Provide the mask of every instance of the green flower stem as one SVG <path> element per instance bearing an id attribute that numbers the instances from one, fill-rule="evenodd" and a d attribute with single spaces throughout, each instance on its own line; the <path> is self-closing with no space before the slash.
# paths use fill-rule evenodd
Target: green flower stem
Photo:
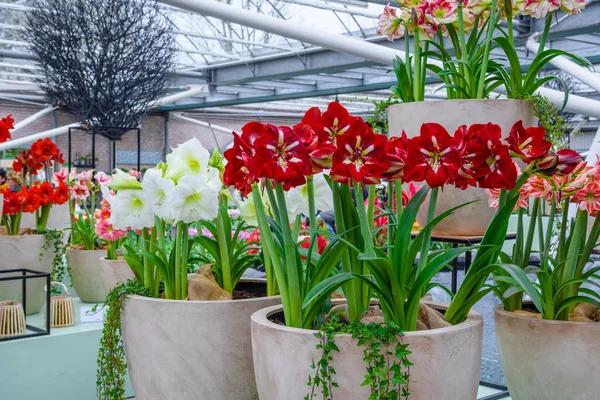
<path id="1" fill-rule="evenodd" d="M 217 237 L 221 261 L 222 281 L 223 289 L 232 295 L 233 291 L 233 286 L 229 253 L 227 243 L 227 237 L 225 232 L 223 219 L 225 218 L 223 213 L 228 211 L 222 207 L 219 207 L 219 212 L 216 219 Z"/>
<path id="2" fill-rule="evenodd" d="M 372 223 L 374 216 L 374 203 L 376 194 L 375 193 L 375 185 L 368 185 L 369 190 L 368 191 L 368 200 L 367 217 L 367 221 L 371 221 Z M 372 224 L 370 226 L 372 229 Z"/>
<path id="3" fill-rule="evenodd" d="M 388 217 L 387 238 L 387 242 L 389 246 L 387 251 L 389 260 L 393 260 L 393 246 L 392 246 L 394 235 L 394 227 L 392 223 L 391 224 L 392 219 Z M 388 209 L 392 212 L 394 205 L 394 186 L 392 182 L 388 182 L 387 187 L 387 191 L 388 195 L 387 202 Z"/>
<path id="4" fill-rule="evenodd" d="M 189 249 L 189 234 L 188 229 L 189 225 L 185 223 L 182 226 L 182 235 L 181 254 L 182 258 L 181 263 L 181 298 L 182 300 L 187 298 L 188 288 L 188 277 L 187 279 L 188 271 Z"/>
<path id="5" fill-rule="evenodd" d="M 277 285 L 281 294 L 282 304 L 286 321 L 291 321 L 291 304 L 285 272 L 281 263 L 280 257 L 274 242 L 271 230 L 267 221 L 264 207 L 258 186 L 255 182 L 252 186 L 252 194 L 256 210 L 258 223 L 259 223 L 259 231 L 261 236 L 261 240 L 267 250 L 265 257 L 270 256 L 272 263 L 272 268 L 277 280 Z"/>
<path id="6" fill-rule="evenodd" d="M 277 285 L 277 281 L 273 270 L 273 266 L 270 254 L 267 246 L 261 234 L 260 240 L 263 256 L 263 262 L 266 276 L 267 286 L 267 296 L 274 296 L 278 293 Z"/>
<path id="7" fill-rule="evenodd" d="M 565 264 L 562 275 L 562 283 L 566 282 L 571 279 L 574 279 L 580 254 L 582 242 L 585 238 L 586 228 L 588 215 L 585 210 L 578 209 L 576 217 L 576 221 L 570 241 Z M 569 312 L 571 312 L 573 308 L 569 307 L 560 313 L 559 320 L 567 320 Z M 563 300 L 575 294 L 565 291 L 562 297 Z"/>
<path id="8" fill-rule="evenodd" d="M 504 4 L 504 9 L 506 18 L 509 43 L 510 43 L 514 46 L 513 22 L 512 2 L 513 1 L 505 1 Z"/>
<path id="9" fill-rule="evenodd" d="M 483 94 L 490 53 L 491 46 L 491 42 L 496 24 L 497 10 L 497 0 L 492 0 L 489 20 L 489 24 L 487 29 L 485 49 L 484 50 L 479 79 L 479 83 L 477 89 L 477 99 L 483 98 Z"/>
<path id="10" fill-rule="evenodd" d="M 153 275 L 152 266 L 150 261 L 147 257 L 143 257 L 143 265 L 144 269 L 143 276 L 143 281 L 144 287 L 151 290 L 153 287 Z M 149 238 L 148 229 L 142 229 L 143 241 L 143 248 L 144 252 L 149 252 L 149 247 L 150 243 Z"/>
<path id="11" fill-rule="evenodd" d="M 554 224 L 557 208 L 557 202 L 553 199 L 551 204 L 551 208 L 546 232 L 544 242 L 544 249 L 543 251 L 546 257 L 548 257 L 550 251 L 552 236 L 554 228 Z"/>
<path id="12" fill-rule="evenodd" d="M 297 244 L 300 231 L 302 224 L 302 215 L 298 214 L 297 214 L 292 225 L 292 241 Z"/>
<path id="13" fill-rule="evenodd" d="M 466 87 L 472 89 L 472 84 L 470 81 L 470 75 L 464 72 L 464 68 L 468 65 L 467 48 L 465 36 L 463 11 L 462 0 L 459 0 L 459 5 L 457 14 L 459 29 L 460 57 L 461 61 L 459 68 L 461 74 L 465 80 Z M 441 43 L 443 46 L 443 41 Z"/>
<path id="14" fill-rule="evenodd" d="M 542 208 L 542 204 L 541 203 L 537 215 L 538 239 L 539 243 L 539 250 L 542 254 L 545 250 L 544 229 L 543 224 L 543 220 L 542 216 L 543 212 Z"/>
<path id="15" fill-rule="evenodd" d="M 524 269 L 528 266 L 532 248 L 533 240 L 535 234 L 535 230 L 538 214 L 540 211 L 541 198 L 535 198 L 532 208 L 531 216 L 527 236 L 526 243 L 524 249 L 524 253 L 523 257 L 521 261 L 521 268 Z"/>
<path id="16" fill-rule="evenodd" d="M 402 216 L 403 210 L 402 186 L 402 181 L 403 180 L 399 179 L 395 181 L 396 208 L 396 218 L 398 223 L 400 223 L 400 220 Z"/>
<path id="17" fill-rule="evenodd" d="M 544 51 L 548 35 L 552 21 L 553 16 L 555 12 L 551 12 L 547 14 L 543 31 L 541 36 L 540 37 L 539 47 L 537 53 L 538 54 L 539 54 Z"/>
<path id="18" fill-rule="evenodd" d="M 418 272 L 422 271 L 425 266 L 427 265 L 431 239 L 432 227 L 427 228 L 424 236 L 420 254 L 419 265 Z M 438 195 L 439 187 L 436 187 L 431 190 L 431 195 L 429 204 L 428 209 L 427 220 L 427 224 L 432 221 L 435 217 L 435 212 L 437 200 Z"/>
<path id="19" fill-rule="evenodd" d="M 283 239 L 284 255 L 285 264 L 288 288 L 288 292 L 290 303 L 291 319 L 289 322 L 286 316 L 286 326 L 302 328 L 302 289 L 301 285 L 302 269 L 302 265 L 297 264 L 296 249 L 296 245 L 293 241 L 290 229 L 290 225 L 285 198 L 284 191 L 280 183 L 275 182 L 275 192 L 280 213 L 281 223 L 281 231 Z"/>
<path id="20" fill-rule="evenodd" d="M 163 249 L 166 253 L 165 244 L 165 230 L 163 221 L 157 217 L 155 217 L 155 225 L 152 230 L 151 245 L 151 253 L 156 254 L 158 248 Z M 152 292 L 155 297 L 158 297 L 159 293 L 160 281 L 160 273 L 159 268 L 157 268 L 155 264 L 154 266 L 153 285 Z"/>
<path id="21" fill-rule="evenodd" d="M 421 88 L 420 90 L 421 82 L 420 80 L 421 76 L 421 52 L 418 28 L 414 30 L 414 57 L 413 55 L 414 70 L 413 93 L 414 101 L 421 101 L 420 96 Z"/>
<path id="22" fill-rule="evenodd" d="M 116 260 L 117 258 L 117 254 L 116 252 L 118 241 L 110 241 L 109 243 L 108 241 L 107 258 L 109 260 Z"/>
<path id="23" fill-rule="evenodd" d="M 316 232 L 313 231 L 317 229 L 317 222 L 316 213 L 317 213 L 315 201 L 315 196 L 313 176 L 309 176 L 307 178 L 308 204 L 309 202 L 309 224 L 312 231 L 310 237 L 310 241 L 307 258 L 307 272 L 311 272 L 313 263 L 312 260 L 312 253 L 315 245 L 318 239 L 317 238 Z"/>
<path id="24" fill-rule="evenodd" d="M 513 262 L 517 265 L 521 265 L 522 259 L 522 255 L 524 235 L 524 224 L 523 220 L 524 216 L 524 211 L 523 207 L 518 209 L 517 230 L 517 235 L 515 243 L 513 258 Z"/>
<path id="25" fill-rule="evenodd" d="M 344 293 L 346 297 L 348 306 L 348 313 L 350 321 L 358 321 L 362 316 L 361 296 L 363 286 L 358 279 L 353 279 L 344 286 Z M 346 204 L 342 203 L 341 188 L 342 183 L 332 182 L 333 197 L 336 229 L 337 234 L 344 237 L 344 239 L 348 239 L 347 226 L 344 215 L 344 211 L 348 208 L 353 206 L 353 204 Z M 361 271 L 356 271 L 353 267 L 360 264 L 351 259 L 349 249 L 342 254 L 341 260 L 342 270 L 349 273 L 361 273 Z"/>
<path id="26" fill-rule="evenodd" d="M 367 215 L 364 205 L 364 199 L 362 190 L 362 186 L 359 182 L 354 182 L 354 190 L 356 199 L 356 203 L 361 229 L 360 229 L 363 236 L 365 250 L 366 254 L 370 255 L 374 255 L 373 241 L 371 233 L 372 230 Z"/>
<path id="27" fill-rule="evenodd" d="M 181 245 L 183 237 L 183 222 L 179 221 L 176 226 L 175 252 L 175 265 L 174 278 L 175 276 L 174 288 L 175 300 L 181 300 L 182 289 L 181 286 L 182 279 L 181 277 L 182 273 L 181 264 L 182 251 Z"/>
<path id="28" fill-rule="evenodd" d="M 566 254 L 566 234 L 568 223 L 569 204 L 568 200 L 564 200 L 562 204 L 562 210 L 561 225 L 559 237 L 559 244 L 557 258 L 557 265 L 560 265 L 565 262 Z M 563 283 L 562 279 L 559 283 L 562 284 Z"/>
<path id="29" fill-rule="evenodd" d="M 279 219 L 279 215 L 280 215 L 275 195 L 273 191 L 272 185 L 272 181 L 270 179 L 266 179 L 265 188 L 266 191 L 268 196 L 271 209 L 273 215 L 278 222 L 281 223 Z M 260 197 L 261 203 L 262 201 L 262 197 Z"/>
<path id="30" fill-rule="evenodd" d="M 583 252 L 580 256 L 579 261 L 577 267 L 572 276 L 573 279 L 580 279 L 583 273 L 584 268 L 589 259 L 591 253 L 597 245 L 598 238 L 600 234 L 600 214 L 595 218 L 586 243 Z M 572 291 L 571 295 L 575 296 L 579 293 L 579 289 L 582 283 L 577 283 L 572 286 Z"/>

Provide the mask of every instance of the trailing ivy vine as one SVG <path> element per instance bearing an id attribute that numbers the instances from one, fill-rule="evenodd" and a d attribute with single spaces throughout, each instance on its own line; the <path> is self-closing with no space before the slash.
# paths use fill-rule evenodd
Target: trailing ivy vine
<path id="1" fill-rule="evenodd" d="M 368 400 L 395 400 L 408 399 L 409 394 L 409 371 L 412 364 L 407 357 L 412 353 L 408 350 L 408 345 L 403 343 L 400 337 L 404 335 L 400 328 L 394 324 L 383 325 L 374 323 L 366 324 L 359 321 L 346 326 L 337 316 L 332 316 L 328 322 L 315 335 L 320 341 L 315 347 L 322 351 L 321 359 L 317 362 L 313 361 L 310 367 L 316 372 L 308 377 L 308 385 L 311 389 L 309 394 L 305 395 L 305 400 L 313 400 L 320 389 L 323 400 L 333 400 L 332 388 L 339 386 L 333 379 L 336 373 L 335 369 L 331 364 L 333 357 L 332 353 L 340 351 L 335 342 L 335 334 L 351 334 L 352 338 L 356 339 L 358 346 L 363 347 L 363 360 L 367 365 L 362 386 L 370 386 L 371 392 Z"/>
<path id="2" fill-rule="evenodd" d="M 97 377 L 96 388 L 98 398 L 102 400 L 119 400 L 124 399 L 125 387 L 125 378 L 127 371 L 127 364 L 125 358 L 125 352 L 122 339 L 121 324 L 121 311 L 127 296 L 136 295 L 151 297 L 153 294 L 135 279 L 131 279 L 116 286 L 107 294 L 107 298 L 104 304 L 106 311 L 104 318 L 104 323 L 97 361 Z M 97 305 L 92 311 L 97 312 Z"/>
<path id="3" fill-rule="evenodd" d="M 546 139 L 552 142 L 554 148 L 558 150 L 563 148 L 568 147 L 568 138 L 567 133 L 569 129 L 569 125 L 566 119 L 560 112 L 545 96 L 538 94 L 533 94 L 535 95 L 528 96 L 524 99 L 532 106 L 535 115 L 539 120 L 539 125 L 546 130 Z"/>
<path id="4" fill-rule="evenodd" d="M 38 230 L 37 233 L 44 234 L 45 242 L 39 255 L 40 263 L 52 245 L 53 252 L 51 276 L 51 281 L 62 282 L 68 276 L 72 283 L 72 277 L 71 270 L 65 258 L 68 246 L 67 242 L 64 238 L 64 231 L 58 230 L 47 229 L 45 230 Z M 60 289 L 52 285 L 51 292 L 52 295 L 56 295 L 60 294 Z"/>

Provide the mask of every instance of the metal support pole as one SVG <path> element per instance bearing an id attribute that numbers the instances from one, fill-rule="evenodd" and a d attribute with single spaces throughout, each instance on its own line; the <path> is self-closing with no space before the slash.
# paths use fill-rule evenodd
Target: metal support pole
<path id="1" fill-rule="evenodd" d="M 141 128 L 137 128 L 137 171 L 140 172 L 141 172 Z"/>
<path id="2" fill-rule="evenodd" d="M 166 160 L 166 155 L 168 154 L 169 150 L 169 125 L 170 113 L 166 111 L 163 115 L 164 119 L 164 145 L 163 156 L 163 160 Z"/>

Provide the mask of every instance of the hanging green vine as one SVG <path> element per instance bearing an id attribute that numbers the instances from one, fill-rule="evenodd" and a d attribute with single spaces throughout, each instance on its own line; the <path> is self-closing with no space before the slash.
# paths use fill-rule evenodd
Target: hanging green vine
<path id="1" fill-rule="evenodd" d="M 305 396 L 305 400 L 313 400 L 317 395 L 316 391 L 320 388 L 323 400 L 333 400 L 332 389 L 338 386 L 332 377 L 337 373 L 331 364 L 333 359 L 332 352 L 340 352 L 335 342 L 335 334 L 350 334 L 363 348 L 363 360 L 367 365 L 362 386 L 370 386 L 371 394 L 368 400 L 393 400 L 408 399 L 409 394 L 409 369 L 412 364 L 407 357 L 412 353 L 408 350 L 408 345 L 397 338 L 404 336 L 400 328 L 394 324 L 381 325 L 375 323 L 365 324 L 359 321 L 346 326 L 337 316 L 332 316 L 328 322 L 315 335 L 319 340 L 316 348 L 322 351 L 321 359 L 317 363 L 313 360 L 311 367 L 315 372 L 314 376 L 309 376 L 308 385 L 311 389 L 310 393 Z M 391 346 L 395 344 L 392 351 Z"/>
<path id="2" fill-rule="evenodd" d="M 64 240 L 64 231 L 60 230 L 55 230 L 48 229 L 44 230 L 38 230 L 37 233 L 44 234 L 45 242 L 39 255 L 39 261 L 42 261 L 46 253 L 52 245 L 53 252 L 51 276 L 51 281 L 62 282 L 68 276 L 72 283 L 72 274 L 65 257 L 68 246 L 67 241 Z M 51 294 L 56 295 L 60 294 L 60 289 L 52 285 Z"/>
<path id="3" fill-rule="evenodd" d="M 124 302 L 129 295 L 139 295 L 148 297 L 152 296 L 151 291 L 147 289 L 135 279 L 131 279 L 126 282 L 115 286 L 108 294 L 104 307 L 107 308 L 104 318 L 104 324 L 97 361 L 97 379 L 96 386 L 98 398 L 102 400 L 119 400 L 124 399 L 125 387 L 125 378 L 127 371 L 127 366 L 125 358 L 125 352 L 122 340 L 121 323 L 121 312 Z M 94 307 L 93 312 L 97 312 L 96 307 Z"/>
<path id="4" fill-rule="evenodd" d="M 566 119 L 552 103 L 545 96 L 538 94 L 534 94 L 526 97 L 525 100 L 532 106 L 535 115 L 539 120 L 539 125 L 546 130 L 546 139 L 553 143 L 553 147 L 557 150 L 563 148 L 568 147 L 568 138 L 567 134 L 569 129 L 569 125 Z"/>

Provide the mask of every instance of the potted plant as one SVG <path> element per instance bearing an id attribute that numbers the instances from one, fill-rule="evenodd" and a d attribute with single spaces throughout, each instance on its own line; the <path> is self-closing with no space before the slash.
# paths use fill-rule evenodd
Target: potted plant
<path id="1" fill-rule="evenodd" d="M 23 152 L 13 163 L 13 171 L 21 173 L 23 186 L 3 189 L 2 231 L 0 235 L 0 249 L 12 256 L 0 262 L 0 268 L 5 269 L 25 268 L 42 272 L 51 273 L 53 280 L 61 280 L 64 276 L 62 233 L 57 231 L 48 231 L 47 226 L 52 206 L 64 204 L 68 201 L 68 190 L 65 184 L 60 182 L 55 186 L 49 182 L 51 168 L 62 162 L 62 155 L 52 141 L 40 140 L 32 144 L 29 150 Z M 27 314 L 38 314 L 45 301 L 43 282 L 27 282 Z M 21 290 L 20 283 L 6 284 L 6 290 L 3 289 L 3 296 L 11 300 L 20 300 Z M 23 217 L 29 214 L 35 219 L 35 228 L 23 228 L 21 224 Z M 45 180 L 41 182 L 36 179 L 40 171 L 44 171 Z"/>
<path id="2" fill-rule="evenodd" d="M 266 296 L 266 282 L 245 282 L 240 278 L 246 268 L 256 263 L 258 255 L 249 253 L 255 246 L 240 236 L 246 225 L 233 223 L 228 211 L 228 193 L 222 190 L 220 156 L 217 151 L 212 157 L 196 138 L 174 148 L 164 163 L 146 171 L 141 182 L 121 171 L 116 171 L 109 186 L 117 193 L 107 198 L 111 209 L 110 222 L 114 228 L 136 233 L 140 239 L 125 242 L 120 249 L 137 279 L 118 285 L 108 295 L 107 304 L 109 308 L 98 361 L 98 393 L 100 398 L 115 398 L 123 395 L 123 379 L 126 364 L 136 397 L 170 399 L 201 396 L 209 398 L 256 399 L 250 342 L 250 315 L 255 311 L 280 302 L 278 296 Z M 122 344 L 120 338 L 121 327 L 123 334 Z M 196 275 L 190 272 L 198 267 Z M 122 359 L 126 354 L 127 364 Z"/>
<path id="3" fill-rule="evenodd" d="M 592 398 L 596 395 L 596 388 L 590 384 L 599 365 L 591 355 L 599 349 L 600 317 L 600 296 L 598 292 L 599 267 L 588 264 L 592 250 L 596 247 L 600 231 L 600 187 L 598 183 L 599 165 L 589 165 L 583 162 L 573 168 L 581 157 L 571 150 L 565 149 L 563 153 L 572 153 L 573 165 L 560 171 L 552 177 L 532 177 L 528 182 L 524 196 L 534 198 L 529 228 L 527 234 L 520 228 L 512 258 L 506 255 L 501 256 L 502 268 L 496 275 L 496 291 L 504 303 L 495 309 L 496 330 L 501 362 L 509 389 L 513 398 L 544 399 L 550 396 L 563 399 Z M 530 236 L 539 235 L 539 266 L 529 266 L 532 243 Z M 550 207 L 548 223 L 545 228 L 539 221 L 543 203 Z M 577 211 L 573 219 L 570 215 L 570 206 L 575 205 Z M 527 294 L 532 301 L 523 302 L 523 294 Z"/>
<path id="4" fill-rule="evenodd" d="M 134 278 L 133 273 L 124 257 L 119 254 L 118 249 L 121 244 L 127 239 L 127 230 L 115 229 L 110 222 L 111 210 L 107 200 L 102 203 L 103 209 L 95 211 L 95 224 L 94 226 L 95 232 L 99 239 L 106 242 L 106 255 L 100 258 L 100 275 L 103 289 L 106 294 L 119 283 L 122 283 Z M 109 192 L 106 197 L 110 196 Z"/>
<path id="5" fill-rule="evenodd" d="M 71 221 L 71 242 L 67 254 L 69 267 L 72 272 L 73 279 L 72 283 L 81 301 L 85 303 L 104 303 L 106 296 L 101 277 L 102 271 L 100 259 L 106 254 L 107 242 L 98 236 L 95 229 L 97 220 L 101 218 L 102 212 L 96 209 L 97 202 L 101 196 L 102 187 L 106 186 L 111 178 L 103 172 L 96 172 L 92 170 L 87 170 L 79 173 L 72 171 L 69 177 Z"/>
<path id="6" fill-rule="evenodd" d="M 538 88 L 555 77 L 537 78 L 538 73 L 554 58 L 561 55 L 569 57 L 584 65 L 590 64 L 578 57 L 558 49 L 544 49 L 552 17 L 560 6 L 565 13 L 579 13 L 585 2 L 572 2 L 561 7 L 560 2 L 503 2 L 492 0 L 471 2 L 425 1 L 412 3 L 401 2 L 399 10 L 387 6 L 379 18 L 377 31 L 392 40 L 405 36 L 406 50 L 405 62 L 398 58 L 394 61 L 394 70 L 399 83 L 392 88 L 392 105 L 388 109 L 390 135 L 398 136 L 404 131 L 410 137 L 417 136 L 422 122 L 437 122 L 453 132 L 459 125 L 491 122 L 499 125 L 504 133 L 517 121 L 522 120 L 526 126 L 535 125 L 537 121 L 531 97 Z M 466 201 L 480 200 L 468 209 L 458 210 L 435 227 L 437 235 L 471 236 L 483 235 L 494 213 L 485 204 L 486 196 L 483 190 L 477 188 L 459 189 L 450 188 L 439 195 L 437 208 L 439 214 Z M 545 28 L 540 38 L 540 47 L 531 65 L 526 68 L 521 68 L 513 34 L 513 17 L 524 15 L 533 18 L 546 18 Z M 445 92 L 448 100 L 425 101 L 426 69 L 443 81 L 437 89 Z M 423 206 L 418 216 L 419 224 L 425 224 L 428 206 Z M 505 90 L 507 99 L 497 99 L 493 90 Z M 493 57 L 492 52 L 498 52 L 509 61 L 509 69 L 500 58 Z M 409 37 L 413 35 L 413 55 L 409 55 Z M 506 31 L 500 27 L 500 21 L 507 23 Z"/>
<path id="7" fill-rule="evenodd" d="M 505 190 L 521 186 L 517 179 L 517 167 L 510 154 L 510 146 L 502 142 L 500 126 L 491 123 L 460 127 L 452 137 L 440 124 L 424 124 L 418 137 L 409 139 L 405 136 L 390 139 L 374 133 L 363 120 L 349 115 L 340 105 L 331 104 L 323 115 L 316 107 L 308 111 L 302 123 L 291 128 L 249 123 L 227 153 L 226 180 L 242 192 L 251 192 L 256 208 L 262 243 L 271 259 L 271 265 L 281 293 L 282 304 L 256 312 L 252 317 L 253 351 L 259 397 L 265 399 L 313 397 L 321 389 L 324 398 L 366 398 L 374 393 L 405 396 L 408 391 L 416 398 L 475 398 L 478 386 L 482 333 L 481 317 L 469 309 L 485 293 L 481 290 L 458 299 L 452 307 L 460 311 L 458 318 L 444 318 L 435 311 L 419 303 L 421 298 L 434 284 L 430 281 L 440 270 L 469 248 L 431 251 L 430 241 L 432 229 L 455 210 L 451 209 L 435 217 L 435 204 L 441 187 L 483 185 Z M 320 256 L 312 250 L 321 231 L 316 229 L 315 174 L 326 167 L 331 167 L 327 179 L 332 189 L 337 232 Z M 342 288 L 346 299 L 347 326 L 326 323 L 327 301 L 336 288 Z M 428 193 L 432 199 L 422 231 L 413 239 L 410 234 L 419 208 Z M 403 206 L 402 182 L 424 181 L 428 182 Z M 380 324 L 359 324 L 364 315 L 372 314 L 371 295 L 377 297 Z M 376 209 L 378 201 L 374 184 L 387 180 L 387 200 L 383 209 Z M 483 267 L 497 246 L 481 249 L 474 268 Z M 298 199 L 294 190 L 305 194 L 308 206 L 305 210 L 289 212 Z M 273 217 L 268 217 L 264 209 L 259 184 L 263 179 Z M 298 233 L 311 235 L 307 251 L 295 244 Z M 422 319 L 429 321 L 426 315 L 442 320 L 446 326 L 432 330 Z M 493 222 L 488 231 L 494 233 L 508 221 L 503 214 Z M 301 229 L 299 212 L 309 219 L 309 229 Z M 533 157 L 527 175 L 539 162 L 543 152 Z M 432 373 L 430 360 L 434 357 L 440 373 Z M 324 268 L 339 263 L 341 270 Z M 380 349 L 375 362 L 373 357 L 373 349 Z M 360 362 L 366 357 L 372 360 L 372 364 Z M 445 306 L 433 305 L 446 314 Z M 311 377 L 311 363 L 317 370 Z M 387 237 L 380 246 L 381 236 Z"/>

